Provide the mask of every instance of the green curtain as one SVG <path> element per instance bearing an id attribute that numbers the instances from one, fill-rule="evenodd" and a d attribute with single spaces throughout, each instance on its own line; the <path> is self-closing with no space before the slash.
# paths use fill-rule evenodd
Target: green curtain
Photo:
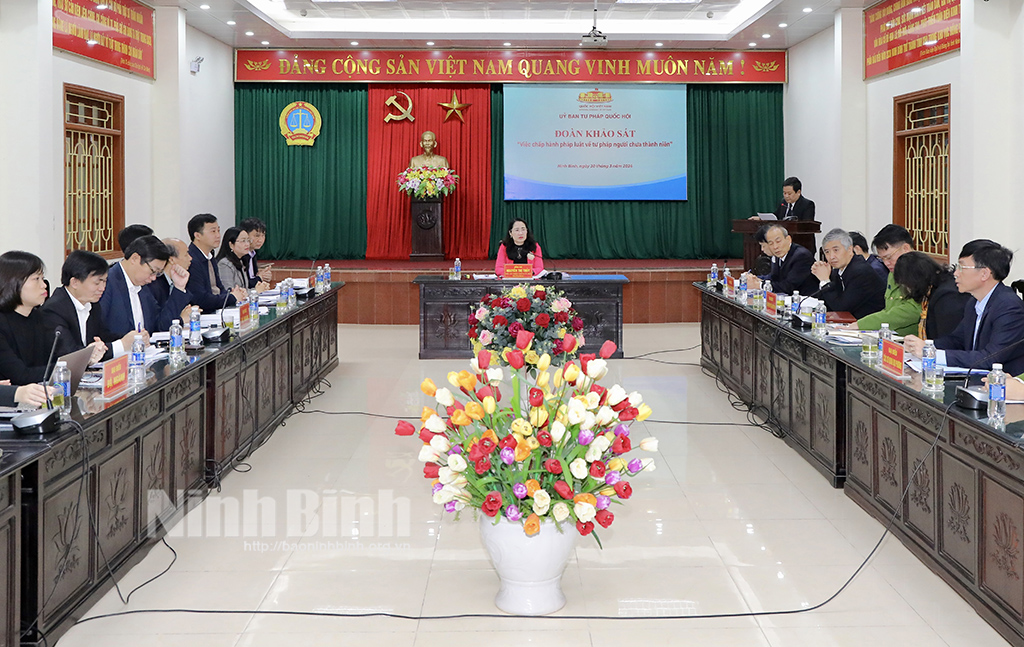
<path id="1" fill-rule="evenodd" d="M 258 216 L 268 225 L 268 236 L 260 257 L 296 259 L 335 259 L 364 258 L 366 245 L 366 192 L 368 99 L 367 86 L 362 84 L 319 84 L 248 83 L 235 85 L 235 179 L 237 220 Z M 314 146 L 288 146 L 280 133 L 279 118 L 284 107 L 294 101 L 305 101 L 316 107 L 324 122 Z"/>
<path id="2" fill-rule="evenodd" d="M 503 87 L 491 86 L 493 202 L 490 254 L 493 258 L 512 218 L 524 218 L 547 257 L 608 259 L 623 258 L 742 258 L 742 237 L 731 233 L 731 220 L 773 210 L 780 199 L 784 168 L 782 85 L 745 85 L 689 84 L 687 90 L 688 201 L 504 201 L 503 196 Z"/>

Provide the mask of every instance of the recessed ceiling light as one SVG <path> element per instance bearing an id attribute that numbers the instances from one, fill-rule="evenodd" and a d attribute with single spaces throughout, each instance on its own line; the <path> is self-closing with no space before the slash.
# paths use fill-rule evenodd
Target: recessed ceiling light
<path id="1" fill-rule="evenodd" d="M 350 44 L 352 46 L 358 46 L 359 44 L 359 42 L 357 41 L 351 41 Z"/>
<path id="2" fill-rule="evenodd" d="M 657 47 L 662 47 L 663 45 L 664 44 L 660 42 L 656 42 L 655 45 Z"/>
<path id="3" fill-rule="evenodd" d="M 511 46 L 511 43 L 509 42 L 505 42 L 504 41 L 503 46 L 507 47 Z"/>
<path id="4" fill-rule="evenodd" d="M 254 32 L 250 31 L 246 31 L 245 34 L 247 36 L 253 36 L 254 34 Z"/>
<path id="5" fill-rule="evenodd" d="M 771 35 L 767 33 L 763 34 L 762 33 L 762 38 L 766 39 L 770 38 Z"/>
<path id="6" fill-rule="evenodd" d="M 783 29 L 789 26 L 788 25 L 787 23 L 786 23 L 779 23 L 778 27 Z"/>
<path id="7" fill-rule="evenodd" d="M 261 44 L 265 46 L 270 44 L 269 41 L 263 40 L 265 41 L 261 41 Z"/>
<path id="8" fill-rule="evenodd" d="M 226 22 L 227 25 L 232 26 L 236 25 L 236 21 L 230 20 Z"/>
<path id="9" fill-rule="evenodd" d="M 432 41 L 427 41 L 426 44 L 428 46 L 434 46 L 435 43 Z"/>
<path id="10" fill-rule="evenodd" d="M 747 44 L 749 45 L 747 46 L 752 47 L 756 47 L 757 45 L 757 43 L 755 42 L 751 42 Z"/>
<path id="11" fill-rule="evenodd" d="M 812 12 L 812 8 L 808 7 L 803 8 L 803 10 L 804 13 L 808 13 Z"/>
<path id="12" fill-rule="evenodd" d="M 202 4 L 201 6 L 200 4 L 200 9 L 205 10 L 206 10 L 210 9 L 210 5 L 206 4 Z"/>

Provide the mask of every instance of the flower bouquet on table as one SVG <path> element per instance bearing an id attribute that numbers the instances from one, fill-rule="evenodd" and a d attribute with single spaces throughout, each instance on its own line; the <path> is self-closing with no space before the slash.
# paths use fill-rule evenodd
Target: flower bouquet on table
<path id="1" fill-rule="evenodd" d="M 419 199 L 450 195 L 454 191 L 459 180 L 459 176 L 451 169 L 444 167 L 438 168 L 424 167 L 409 168 L 399 174 L 397 178 L 397 183 L 400 191 Z"/>
<path id="2" fill-rule="evenodd" d="M 652 413 L 638 392 L 628 393 L 618 384 L 607 388 L 598 384 L 608 371 L 606 359 L 617 350 L 614 342 L 606 341 L 598 355 L 580 355 L 579 364 L 571 360 L 560 367 L 551 367 L 551 355 L 545 352 L 538 358 L 532 378 L 523 368 L 523 358 L 536 338 L 528 331 L 519 331 L 515 348 L 506 353 L 511 381 L 511 397 L 503 397 L 505 368 L 491 365 L 496 356 L 482 348 L 471 361 L 471 369 L 447 374 L 453 389 L 437 387 L 428 377 L 421 385 L 421 390 L 436 401 L 437 408 L 423 407 L 420 429 L 405 420 L 398 423 L 395 433 L 404 436 L 418 435 L 423 444 L 419 452 L 425 477 L 433 481 L 433 500 L 451 514 L 470 506 L 498 522 L 500 517 L 521 525 L 526 536 L 536 535 L 546 519 L 562 533 L 564 523 L 573 524 L 579 535 L 595 534 L 595 523 L 607 529 L 615 521 L 612 506 L 630 498 L 632 490 L 628 479 L 654 467 L 652 458 L 629 458 L 635 444 L 630 435 L 631 422 L 644 420 Z M 642 450 L 657 451 L 657 439 L 645 438 L 636 443 Z M 564 352 L 577 344 L 569 333 L 559 342 Z"/>
<path id="3" fill-rule="evenodd" d="M 520 284 L 503 289 L 499 295 L 489 294 L 482 298 L 477 308 L 469 317 L 469 335 L 474 351 L 487 350 L 499 356 L 507 363 L 511 363 L 507 356 L 516 346 L 518 335 L 524 331 L 532 336 L 532 343 L 523 354 L 523 361 L 532 368 L 536 367 L 542 355 L 549 354 L 557 366 L 574 356 L 579 347 L 586 344 L 582 334 L 583 322 L 564 293 L 553 288 L 537 285 Z M 563 344 L 566 338 L 575 339 L 576 344 Z M 516 370 L 522 366 L 513 366 Z"/>

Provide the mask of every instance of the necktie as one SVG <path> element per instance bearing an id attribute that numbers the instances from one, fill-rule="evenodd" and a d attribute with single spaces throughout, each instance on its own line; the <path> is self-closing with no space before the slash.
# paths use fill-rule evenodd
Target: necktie
<path id="1" fill-rule="evenodd" d="M 793 204 L 789 202 L 787 209 L 786 215 L 785 218 L 787 219 L 791 218 L 792 214 L 792 210 Z"/>
<path id="2" fill-rule="evenodd" d="M 216 295 L 220 295 L 220 290 L 217 284 L 217 278 L 215 270 L 211 259 L 208 259 L 208 266 L 211 289 L 212 294 Z"/>

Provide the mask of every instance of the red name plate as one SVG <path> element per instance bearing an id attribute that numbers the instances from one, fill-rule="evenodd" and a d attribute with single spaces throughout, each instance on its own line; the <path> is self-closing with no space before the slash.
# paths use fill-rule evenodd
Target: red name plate
<path id="1" fill-rule="evenodd" d="M 766 295 L 766 309 L 768 313 L 773 316 L 777 316 L 777 294 L 769 292 Z"/>
<path id="2" fill-rule="evenodd" d="M 733 296 L 735 293 L 735 280 L 733 276 L 728 276 L 725 281 L 726 287 L 726 291 L 728 296 Z"/>
<path id="3" fill-rule="evenodd" d="M 902 376 L 904 363 L 904 350 L 902 344 L 898 344 L 890 340 L 883 340 L 881 366 L 884 371 L 895 376 Z"/>
<path id="4" fill-rule="evenodd" d="M 864 10 L 865 56 L 864 75 L 866 79 L 960 48 L 960 0 L 887 0 Z"/>
<path id="5" fill-rule="evenodd" d="M 504 278 L 509 279 L 529 279 L 533 277 L 533 269 L 531 264 L 514 264 L 510 263 L 505 265 L 504 270 Z"/>
<path id="6" fill-rule="evenodd" d="M 786 52 L 782 50 L 743 51 L 677 50 L 639 51 L 581 50 L 318 50 L 238 49 L 236 53 L 235 81 L 267 81 L 429 83 L 564 83 L 568 82 L 589 83 L 785 83 L 787 79 Z"/>
<path id="7" fill-rule="evenodd" d="M 247 326 L 250 322 L 250 306 L 248 302 L 239 307 L 240 326 Z"/>
<path id="8" fill-rule="evenodd" d="M 128 380 L 128 365 L 129 355 L 125 354 L 118 358 L 109 360 L 103 363 L 103 381 L 102 398 L 106 399 L 116 395 L 126 388 Z"/>

